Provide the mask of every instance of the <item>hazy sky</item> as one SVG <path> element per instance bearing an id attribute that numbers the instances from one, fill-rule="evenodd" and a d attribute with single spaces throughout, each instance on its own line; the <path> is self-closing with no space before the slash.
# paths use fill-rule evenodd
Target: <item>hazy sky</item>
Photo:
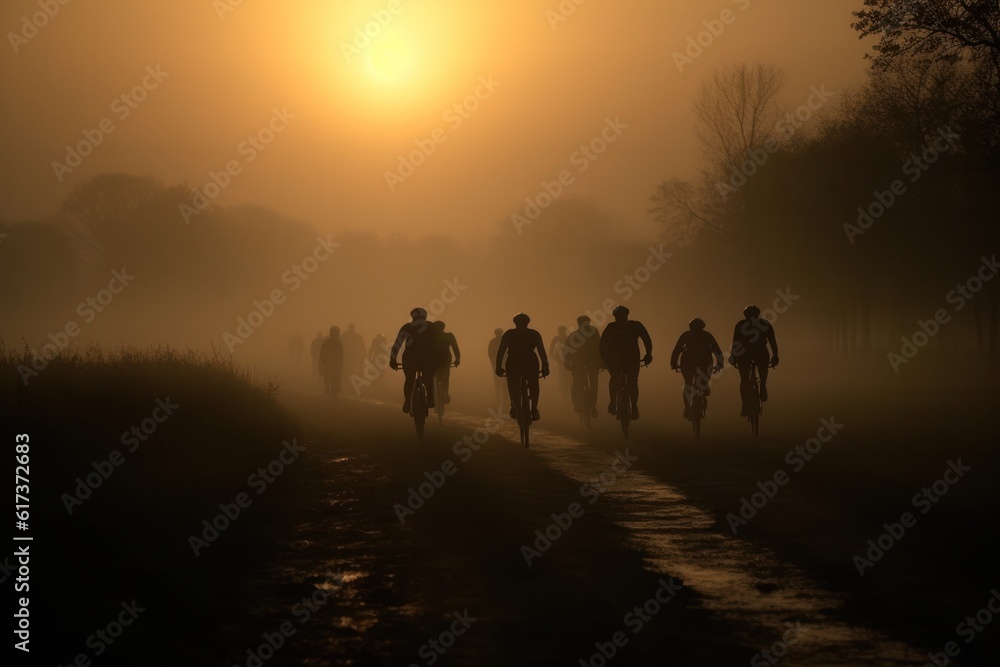
<path id="1" fill-rule="evenodd" d="M 647 233 L 653 228 L 646 210 L 655 185 L 665 177 L 690 175 L 698 160 L 689 100 L 714 68 L 741 61 L 766 61 L 784 66 L 789 74 L 784 99 L 792 108 L 806 101 L 814 84 L 836 92 L 864 78 L 864 46 L 849 25 L 862 0 L 587 0 L 577 7 L 568 0 L 355 0 L 162 0 L 44 1 L 5 0 L 0 11 L 4 43 L 0 60 L 3 179 L 0 183 L 0 219 L 17 220 L 49 217 L 72 187 L 101 172 L 120 171 L 149 174 L 168 184 L 183 182 L 198 188 L 232 161 L 236 173 L 214 201 L 218 204 L 260 203 L 325 228 L 364 227 L 381 232 L 479 234 L 506 220 L 564 169 L 573 176 L 561 197 L 593 201 L 631 233 Z M 716 36 L 703 35 L 704 53 L 679 72 L 673 56 L 727 9 L 731 22 Z M 419 150 L 417 141 L 426 146 L 412 175 L 389 186 L 385 172 L 399 172 L 401 156 Z M 66 145 L 97 144 L 76 168 L 55 170 L 53 162 L 68 164 Z M 615 140 L 595 160 L 575 151 L 602 135 Z M 376 35 L 367 46 L 356 38 L 366 26 Z M 60 9 L 49 19 L 40 7 L 50 4 Z M 558 15 L 560 6 L 576 8 L 569 16 Z M 384 26 L 371 22 L 379 12 Z"/>

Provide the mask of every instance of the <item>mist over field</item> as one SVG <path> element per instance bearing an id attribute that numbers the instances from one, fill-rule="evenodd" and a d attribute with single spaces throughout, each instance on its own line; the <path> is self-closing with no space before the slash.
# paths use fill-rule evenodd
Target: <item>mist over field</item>
<path id="1" fill-rule="evenodd" d="M 992 547 L 1000 294 L 996 187 L 1000 167 L 1000 9 L 994 0 L 890 0 L 651 2 L 380 0 L 262 3 L 216 0 L 151 3 L 12 0 L 1 7 L 0 103 L 0 355 L 4 359 L 0 406 L 16 458 L 14 550 L 31 543 L 33 581 L 21 591 L 0 559 L 0 585 L 15 610 L 16 663 L 268 665 L 425 664 L 598 664 L 993 665 L 1000 605 Z M 424 344 L 446 352 L 436 385 L 405 385 Z M 581 315 L 604 337 L 594 361 L 565 351 Z M 516 314 L 527 313 L 547 355 L 521 354 Z M 528 377 L 523 406 L 494 371 L 501 365 L 512 378 Z M 91 638 L 131 608 L 119 642 Z M 707 394 L 689 378 L 719 362 Z M 753 384 L 742 345 L 758 350 Z M 514 346 L 497 360 L 498 328 Z"/>

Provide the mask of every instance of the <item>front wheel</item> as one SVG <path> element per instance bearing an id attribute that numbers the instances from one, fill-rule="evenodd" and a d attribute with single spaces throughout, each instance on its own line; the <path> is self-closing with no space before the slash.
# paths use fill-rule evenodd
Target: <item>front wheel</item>
<path id="1" fill-rule="evenodd" d="M 521 435 L 521 441 L 525 448 L 529 448 L 529 438 L 531 419 L 531 399 L 530 394 L 526 386 L 522 387 L 519 405 L 519 411 L 518 418 Z"/>
<path id="2" fill-rule="evenodd" d="M 696 438 L 700 437 L 700 426 L 702 418 L 704 415 L 704 397 L 696 394 L 692 399 L 691 407 L 689 409 L 690 420 L 692 424 L 693 432 Z"/>
<path id="3" fill-rule="evenodd" d="M 428 413 L 426 393 L 426 389 L 422 386 L 418 386 L 416 390 L 413 405 L 413 413 L 416 431 L 418 438 L 424 437 L 424 429 Z"/>

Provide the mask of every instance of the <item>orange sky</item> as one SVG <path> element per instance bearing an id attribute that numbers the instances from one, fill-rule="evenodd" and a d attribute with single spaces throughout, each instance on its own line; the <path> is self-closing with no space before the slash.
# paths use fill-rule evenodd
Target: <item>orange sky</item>
<path id="1" fill-rule="evenodd" d="M 0 9 L 2 103 L 3 178 L 0 184 L 0 220 L 47 218 L 75 185 L 101 172 L 126 171 L 199 187 L 231 163 L 233 173 L 215 201 L 220 204 L 260 203 L 328 229 L 349 227 L 415 234 L 437 232 L 474 237 L 507 220 L 565 169 L 570 175 L 560 197 L 594 202 L 632 234 L 649 234 L 654 230 L 645 209 L 656 184 L 667 176 L 688 176 L 698 165 L 689 100 L 714 68 L 741 61 L 766 61 L 784 66 L 789 74 L 784 99 L 792 108 L 806 101 L 812 84 L 837 91 L 864 78 L 863 45 L 849 25 L 862 0 L 713 0 L 709 2 L 588 0 L 577 6 L 568 0 L 430 0 L 286 1 L 192 0 L 69 2 L 50 17 L 40 14 L 50 1 L 7 0 Z M 679 72 L 672 56 L 725 11 L 729 21 L 698 57 Z M 577 150 L 600 136 L 610 119 L 620 119 L 605 152 L 591 159 Z M 100 141 L 72 170 L 52 165 L 67 162 L 66 145 Z M 411 176 L 386 178 L 419 145 L 425 147 Z M 370 45 L 354 39 L 375 13 L 383 18 Z M 135 101 L 120 97 L 145 82 Z M 576 8 L 570 15 L 557 15 L 560 6 Z"/>

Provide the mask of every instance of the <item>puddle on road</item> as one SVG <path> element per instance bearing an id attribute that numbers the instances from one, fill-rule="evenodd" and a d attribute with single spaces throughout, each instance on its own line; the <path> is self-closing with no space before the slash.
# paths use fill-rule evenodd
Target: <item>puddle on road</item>
<path id="1" fill-rule="evenodd" d="M 866 628 L 852 626 L 834 615 L 843 600 L 813 584 L 801 570 L 789 563 L 780 562 L 765 546 L 720 532 L 712 514 L 694 504 L 678 489 L 633 469 L 603 494 L 596 504 L 614 502 L 618 524 L 629 530 L 636 546 L 643 552 L 652 569 L 677 577 L 701 596 L 705 608 L 741 630 L 740 641 L 749 647 L 769 648 L 787 629 L 786 623 L 801 623 L 801 638 L 790 646 L 786 660 L 788 664 L 833 666 L 878 665 L 924 665 L 918 650 Z M 532 453 L 560 473 L 579 482 L 592 481 L 609 470 L 614 458 L 574 439 L 539 428 L 532 428 Z M 452 413 L 446 419 L 450 424 L 474 429 L 483 425 L 484 418 Z M 517 424 L 507 420 L 496 434 L 519 443 Z"/>

